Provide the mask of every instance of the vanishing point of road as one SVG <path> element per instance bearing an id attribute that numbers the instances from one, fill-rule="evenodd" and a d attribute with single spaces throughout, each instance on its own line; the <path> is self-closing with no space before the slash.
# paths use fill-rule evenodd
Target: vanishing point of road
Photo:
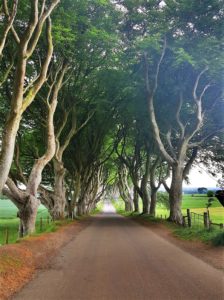
<path id="1" fill-rule="evenodd" d="M 188 300 L 201 299 L 205 300 L 209 299 L 214 300 L 224 299 L 224 288 L 223 273 L 182 250 L 154 233 L 150 230 L 132 221 L 118 215 L 114 212 L 112 206 L 107 205 L 103 214 L 95 216 L 89 226 L 83 230 L 68 244 L 63 248 L 54 260 L 50 269 L 40 271 L 37 276 L 12 299 L 19 300 L 116 300 L 161 300 L 170 299 L 175 300 L 184 299 Z"/>

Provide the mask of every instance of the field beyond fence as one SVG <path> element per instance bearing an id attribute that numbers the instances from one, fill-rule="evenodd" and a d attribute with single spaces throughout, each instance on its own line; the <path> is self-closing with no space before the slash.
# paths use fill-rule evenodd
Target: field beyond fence
<path id="1" fill-rule="evenodd" d="M 16 207 L 10 200 L 7 200 L 3 199 L 5 200 L 0 200 L 0 244 L 2 245 L 4 244 L 16 242 L 18 238 L 19 224 L 19 218 L 17 217 L 17 213 L 18 209 Z M 38 210 L 36 225 L 36 233 L 39 233 L 50 230 L 53 230 L 52 225 L 53 225 L 49 214 L 46 208 L 42 205 L 41 205 Z"/>

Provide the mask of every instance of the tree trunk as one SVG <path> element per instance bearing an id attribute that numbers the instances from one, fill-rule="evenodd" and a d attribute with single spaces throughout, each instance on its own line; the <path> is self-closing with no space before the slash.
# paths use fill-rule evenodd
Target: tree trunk
<path id="1" fill-rule="evenodd" d="M 5 126 L 3 134 L 1 151 L 0 160 L 0 171 L 1 169 L 0 176 L 0 195 L 2 192 L 2 190 L 6 182 L 11 166 L 13 158 L 15 145 L 15 141 L 21 118 L 21 114 L 15 114 L 15 113 L 11 111 Z"/>
<path id="2" fill-rule="evenodd" d="M 151 192 L 151 199 L 150 208 L 150 212 L 149 210 L 150 215 L 155 216 L 156 210 L 157 193 L 157 189 L 152 189 Z"/>
<path id="3" fill-rule="evenodd" d="M 65 216 L 66 196 L 66 190 L 64 186 L 64 182 L 65 170 L 62 163 L 56 160 L 54 160 L 55 180 L 54 187 L 54 191 L 52 196 L 54 200 L 53 208 L 50 213 L 51 213 L 53 219 L 56 220 L 63 219 Z"/>
<path id="4" fill-rule="evenodd" d="M 139 196 L 137 191 L 135 187 L 134 190 L 134 194 L 133 192 L 134 196 L 133 198 L 134 208 L 134 212 L 139 212 Z"/>
<path id="5" fill-rule="evenodd" d="M 19 219 L 20 217 L 19 236 L 22 237 L 23 237 L 29 234 L 31 234 L 35 232 L 35 225 L 38 208 L 40 204 L 40 201 L 35 197 L 30 195 L 26 197 L 26 198 L 24 206 L 19 209 L 18 214 Z"/>
<path id="6" fill-rule="evenodd" d="M 149 212 L 150 196 L 148 188 L 148 181 L 147 183 L 148 176 L 144 175 L 142 181 L 141 185 L 142 195 L 143 210 L 142 213 L 144 214 L 148 214 Z"/>
<path id="7" fill-rule="evenodd" d="M 149 196 L 146 194 L 143 195 L 142 204 L 143 202 L 143 207 L 142 214 L 148 214 L 149 212 Z"/>
<path id="8" fill-rule="evenodd" d="M 121 169 L 119 172 L 119 177 L 118 186 L 120 195 L 123 200 L 125 204 L 125 210 L 126 212 L 131 211 L 133 211 L 133 202 L 130 191 L 128 184 L 126 171 L 125 169 Z"/>
<path id="9" fill-rule="evenodd" d="M 79 216 L 83 216 L 85 213 L 85 201 L 79 201 L 77 207 L 77 215 Z"/>
<path id="10" fill-rule="evenodd" d="M 183 168 L 178 165 L 172 167 L 172 178 L 170 190 L 169 194 L 170 210 L 170 215 L 168 219 L 168 220 L 178 224 L 182 224 L 183 222 L 183 218 L 181 210 L 182 196 L 182 184 L 183 172 Z"/>
<path id="11" fill-rule="evenodd" d="M 133 211 L 133 203 L 131 199 L 129 200 L 131 201 L 125 201 L 125 211 L 128 212 Z"/>

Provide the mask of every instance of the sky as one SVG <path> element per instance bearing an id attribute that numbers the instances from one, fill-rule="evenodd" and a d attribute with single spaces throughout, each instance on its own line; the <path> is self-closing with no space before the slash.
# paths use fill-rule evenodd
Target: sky
<path id="1" fill-rule="evenodd" d="M 216 187 L 218 179 L 221 177 L 220 174 L 216 177 L 213 176 L 207 172 L 206 172 L 204 168 L 200 167 L 195 167 L 190 171 L 189 175 L 189 179 L 190 183 L 189 185 L 185 182 L 183 183 L 183 187 Z"/>
<path id="2" fill-rule="evenodd" d="M 186 188 L 186 187 L 191 188 L 205 187 L 206 188 L 213 188 L 217 187 L 217 182 L 220 177 L 221 179 L 221 174 L 217 174 L 219 175 L 216 177 L 215 177 L 210 174 L 202 167 L 198 166 L 199 167 L 193 167 L 190 172 L 188 177 L 189 179 L 189 184 L 187 184 L 184 180 L 183 183 L 183 187 Z M 171 182 L 171 178 L 170 177 L 167 181 L 168 186 L 169 186 Z M 162 189 L 163 191 L 163 186 Z"/>

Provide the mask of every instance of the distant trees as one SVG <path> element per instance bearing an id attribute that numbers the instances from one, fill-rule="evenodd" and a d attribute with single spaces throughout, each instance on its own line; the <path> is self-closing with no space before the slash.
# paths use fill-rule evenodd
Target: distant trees
<path id="1" fill-rule="evenodd" d="M 206 189 L 208 188 L 202 187 L 201 187 L 197 189 L 198 193 L 201 194 L 206 194 L 208 190 Z"/>

